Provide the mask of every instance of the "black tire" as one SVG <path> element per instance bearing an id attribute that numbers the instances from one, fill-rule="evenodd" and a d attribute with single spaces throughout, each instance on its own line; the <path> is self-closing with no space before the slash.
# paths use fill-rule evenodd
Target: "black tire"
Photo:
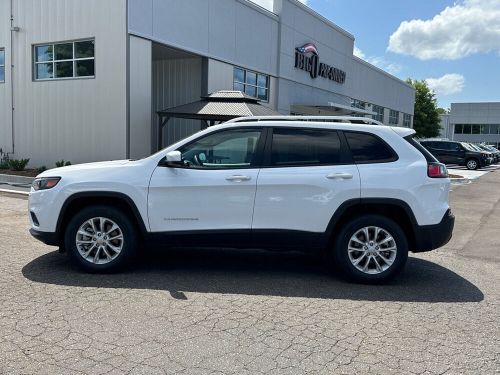
<path id="1" fill-rule="evenodd" d="M 475 170 L 479 168 L 480 166 L 480 164 L 478 160 L 474 158 L 471 158 L 466 160 L 466 168 L 470 170 Z"/>
<path id="2" fill-rule="evenodd" d="M 336 267 L 349 279 L 356 282 L 371 284 L 382 283 L 388 281 L 397 275 L 405 266 L 408 256 L 408 243 L 406 235 L 400 226 L 392 220 L 386 217 L 378 215 L 365 215 L 356 218 L 345 224 L 335 238 L 333 250 L 333 259 Z M 364 227 L 380 227 L 393 237 L 397 250 L 391 265 L 386 269 L 378 273 L 372 274 L 363 272 L 357 268 L 349 258 L 348 246 L 352 236 Z M 375 260 L 371 260 L 370 266 L 375 266 Z M 373 256 L 381 262 L 380 256 Z M 358 254 L 363 254 L 363 252 L 359 252 Z M 382 254 L 390 254 L 386 252 Z"/>
<path id="3" fill-rule="evenodd" d="M 120 210 L 114 207 L 101 205 L 87 207 L 76 213 L 70 220 L 66 228 L 64 235 L 64 241 L 67 252 L 71 260 L 77 267 L 86 272 L 95 273 L 108 273 L 122 270 L 129 265 L 131 261 L 136 255 L 138 242 L 137 232 L 132 222 L 126 214 Z M 118 226 L 122 233 L 123 241 L 121 251 L 117 254 L 115 258 L 104 264 L 97 264 L 85 259 L 80 253 L 77 247 L 76 241 L 77 231 L 85 222 L 98 217 L 103 217 L 111 220 Z M 114 254 L 108 249 L 108 253 Z"/>

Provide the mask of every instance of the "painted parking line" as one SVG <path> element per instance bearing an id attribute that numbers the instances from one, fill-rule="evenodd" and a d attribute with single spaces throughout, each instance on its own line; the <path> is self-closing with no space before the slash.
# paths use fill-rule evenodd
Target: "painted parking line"
<path id="1" fill-rule="evenodd" d="M 478 171 L 487 171 L 485 172 L 494 171 L 500 169 L 500 165 L 491 165 L 486 167 L 478 169 Z M 468 170 L 465 166 L 453 165 L 447 165 L 448 170 L 449 169 L 460 170 Z"/>

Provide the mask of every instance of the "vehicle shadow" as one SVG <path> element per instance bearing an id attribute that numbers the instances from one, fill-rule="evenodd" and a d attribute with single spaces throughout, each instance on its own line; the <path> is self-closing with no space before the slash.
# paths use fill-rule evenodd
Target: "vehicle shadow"
<path id="1" fill-rule="evenodd" d="M 484 299 L 483 293 L 472 283 L 446 268 L 428 261 L 410 257 L 405 270 L 399 277 L 387 284 L 373 286 L 350 283 L 344 280 L 340 276 L 327 271 L 318 257 L 295 253 L 273 253 L 255 250 L 250 251 L 236 250 L 173 249 L 165 252 L 148 251 L 129 272 L 105 275 L 83 273 L 73 267 L 66 256 L 55 252 L 48 253 L 35 259 L 23 267 L 22 272 L 25 277 L 34 282 L 67 286 L 164 290 L 170 293 L 173 298 L 188 299 L 183 292 L 237 294 L 271 296 L 379 301 L 422 302 L 478 302 Z"/>

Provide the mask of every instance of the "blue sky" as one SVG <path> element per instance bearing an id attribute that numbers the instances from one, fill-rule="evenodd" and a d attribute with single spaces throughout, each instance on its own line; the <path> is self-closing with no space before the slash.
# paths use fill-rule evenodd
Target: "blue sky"
<path id="1" fill-rule="evenodd" d="M 366 60 L 400 78 L 426 79 L 436 93 L 439 105 L 448 109 L 450 102 L 483 101 L 500 101 L 500 0 L 378 0 L 302 0 L 309 6 L 316 11 L 355 36 L 356 54 Z"/>

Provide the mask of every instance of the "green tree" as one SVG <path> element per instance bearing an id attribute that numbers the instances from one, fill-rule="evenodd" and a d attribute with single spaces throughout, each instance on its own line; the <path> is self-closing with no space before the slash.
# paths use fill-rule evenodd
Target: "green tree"
<path id="1" fill-rule="evenodd" d="M 408 78 L 406 82 L 414 87 L 416 90 L 414 113 L 413 127 L 418 137 L 424 138 L 437 137 L 440 133 L 440 125 L 439 112 L 436 99 L 435 94 L 428 86 L 425 80 L 413 80 Z"/>

